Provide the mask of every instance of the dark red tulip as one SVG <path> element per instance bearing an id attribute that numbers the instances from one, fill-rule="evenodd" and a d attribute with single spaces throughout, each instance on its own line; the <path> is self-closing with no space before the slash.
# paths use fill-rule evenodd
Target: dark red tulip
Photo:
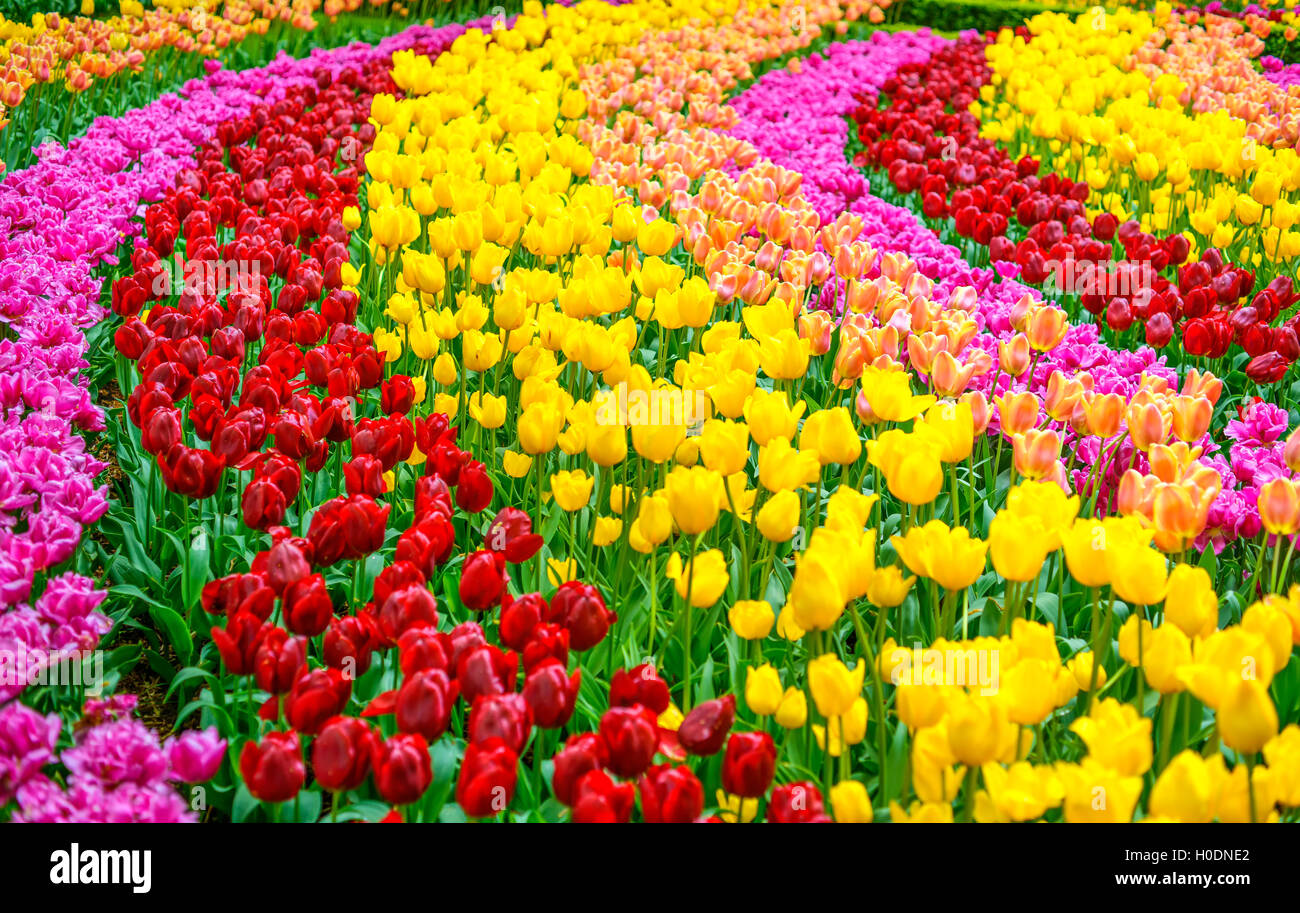
<path id="1" fill-rule="evenodd" d="M 1245 368 L 1245 374 L 1252 380 L 1260 384 L 1271 384 L 1280 381 L 1286 374 L 1291 364 L 1281 355 L 1276 352 L 1270 352 L 1250 359 Z"/>
<path id="2" fill-rule="evenodd" d="M 399 730 L 408 733 L 418 733 L 430 742 L 436 741 L 447 729 L 458 691 L 458 687 L 443 670 L 430 668 L 422 670 L 405 679 L 397 694 L 395 711 Z"/>
<path id="3" fill-rule="evenodd" d="M 398 638 L 399 662 L 403 675 L 408 677 L 424 669 L 440 669 L 452 676 L 455 672 L 455 667 L 452 661 L 452 647 L 449 635 L 437 631 L 428 625 L 409 628 Z"/>
<path id="4" fill-rule="evenodd" d="M 735 697 L 729 694 L 721 698 L 706 701 L 694 708 L 686 715 L 678 729 L 678 739 L 683 748 L 690 753 L 699 756 L 709 756 L 715 754 L 721 749 L 735 719 Z"/>
<path id="5" fill-rule="evenodd" d="M 283 522 L 288 507 L 284 495 L 278 487 L 267 478 L 255 478 L 246 487 L 241 498 L 242 516 L 245 525 L 252 529 L 264 531 Z"/>
<path id="6" fill-rule="evenodd" d="M 337 669 L 353 679 L 363 675 L 370 668 L 374 651 L 379 646 L 382 637 L 372 616 L 367 614 L 332 617 L 323 639 L 323 660 L 329 667 Z"/>
<path id="7" fill-rule="evenodd" d="M 438 620 L 437 604 L 435 598 L 423 582 L 416 584 L 409 584 L 391 592 L 379 607 L 379 626 L 390 642 L 396 642 L 406 630 L 416 627 L 436 627 Z"/>

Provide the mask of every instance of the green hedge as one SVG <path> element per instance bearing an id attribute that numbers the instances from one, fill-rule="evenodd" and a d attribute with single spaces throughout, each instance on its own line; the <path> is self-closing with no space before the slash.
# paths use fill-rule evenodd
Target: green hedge
<path id="1" fill-rule="evenodd" d="M 1016 2 L 1012 0 L 899 0 L 890 9 L 898 21 L 945 31 L 958 31 L 973 29 L 983 32 L 1022 25 L 1026 20 L 1042 12 L 1058 12 L 1076 15 L 1084 10 L 1056 5 Z"/>

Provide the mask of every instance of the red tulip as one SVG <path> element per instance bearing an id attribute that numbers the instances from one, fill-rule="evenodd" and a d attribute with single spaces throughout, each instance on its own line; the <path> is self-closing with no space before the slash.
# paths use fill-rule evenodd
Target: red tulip
<path id="1" fill-rule="evenodd" d="M 262 641 L 273 628 L 251 613 L 240 611 L 228 619 L 225 628 L 212 628 L 211 636 L 228 671 L 236 675 L 249 675 L 254 671 L 256 652 Z"/>
<path id="2" fill-rule="evenodd" d="M 575 784 L 572 819 L 576 823 L 627 823 L 635 804 L 636 790 L 632 783 L 616 784 L 603 770 L 593 770 L 583 775 Z"/>
<path id="3" fill-rule="evenodd" d="M 334 608 L 322 575 L 318 573 L 296 581 L 285 589 L 282 600 L 285 623 L 292 632 L 312 637 L 318 635 L 325 630 L 333 616 Z"/>
<path id="4" fill-rule="evenodd" d="M 522 563 L 533 557 L 541 547 L 543 543 L 542 537 L 532 532 L 531 518 L 520 509 L 508 506 L 501 509 L 493 520 L 485 534 L 485 546 L 490 550 L 503 552 L 510 563 Z"/>
<path id="5" fill-rule="evenodd" d="M 328 668 L 308 670 L 304 666 L 284 701 L 285 718 L 297 732 L 314 735 L 328 719 L 342 712 L 351 694 L 351 682 L 339 670 Z"/>
<path id="6" fill-rule="evenodd" d="M 492 482 L 483 463 L 478 461 L 470 461 L 460 470 L 456 490 L 456 503 L 464 511 L 473 514 L 483 511 L 491 504 L 494 490 Z"/>
<path id="7" fill-rule="evenodd" d="M 250 793 L 261 802 L 283 802 L 295 797 L 305 782 L 305 768 L 301 755 L 297 734 L 290 732 L 270 732 L 258 742 L 246 742 L 240 754 L 240 773 Z"/>
<path id="8" fill-rule="evenodd" d="M 405 679 L 396 696 L 396 718 L 398 729 L 403 732 L 419 734 L 430 742 L 435 742 L 446 732 L 459 688 L 443 670 L 430 668 L 419 671 Z"/>
<path id="9" fill-rule="evenodd" d="M 482 695 L 499 694 L 514 691 L 517 678 L 518 656 L 512 652 L 503 652 L 494 645 L 480 645 L 467 649 L 457 662 L 457 678 L 466 701 L 472 706 L 475 700 Z"/>
<path id="10" fill-rule="evenodd" d="M 291 690 L 300 670 L 306 663 L 306 638 L 300 637 L 290 638 L 286 631 L 277 627 L 270 630 L 257 649 L 254 662 L 254 676 L 258 687 L 275 695 L 283 694 Z"/>
<path id="11" fill-rule="evenodd" d="M 768 821 L 776 823 L 832 823 L 832 819 L 825 813 L 823 798 L 817 786 L 811 782 L 803 781 L 779 786 L 773 792 L 767 815 Z"/>
<path id="12" fill-rule="evenodd" d="M 608 750 L 600 736 L 594 733 L 583 733 L 571 735 L 565 745 L 553 758 L 552 791 L 558 800 L 571 808 L 575 801 L 575 789 L 577 781 L 589 771 L 600 769 L 608 762 Z"/>
<path id="13" fill-rule="evenodd" d="M 376 787 L 384 801 L 391 805 L 408 805 L 420 799 L 431 784 L 433 776 L 428 744 L 421 735 L 401 733 L 386 740 L 376 739 L 372 742 L 371 759 Z"/>
<path id="14" fill-rule="evenodd" d="M 373 744 L 377 737 L 370 727 L 360 719 L 340 716 L 329 720 L 322 728 L 312 745 L 312 767 L 316 779 L 325 790 L 340 793 L 358 788 L 369 773 Z"/>
<path id="15" fill-rule="evenodd" d="M 214 614 L 223 614 L 230 618 L 241 612 L 251 614 L 264 621 L 269 618 L 274 608 L 276 595 L 260 574 L 233 574 L 204 584 L 201 594 L 201 603 L 205 611 Z"/>
<path id="16" fill-rule="evenodd" d="M 639 782 L 642 810 L 645 821 L 649 823 L 692 823 L 702 814 L 704 799 L 703 786 L 697 777 L 685 766 L 674 767 L 665 764 L 650 767 Z"/>
<path id="17" fill-rule="evenodd" d="M 569 641 L 570 635 L 568 630 L 556 624 L 542 623 L 533 628 L 523 649 L 521 659 L 526 673 L 550 659 L 554 659 L 567 668 L 569 655 Z"/>
<path id="18" fill-rule="evenodd" d="M 517 777 L 517 756 L 502 739 L 494 738 L 483 742 L 472 742 L 467 745 L 456 788 L 456 800 L 467 816 L 477 818 L 491 817 L 508 808 L 513 798 Z"/>
<path id="19" fill-rule="evenodd" d="M 548 621 L 561 624 L 570 631 L 570 648 L 579 651 L 586 650 L 598 644 L 607 634 L 610 625 L 618 617 L 607 609 L 599 591 L 596 587 L 576 581 L 570 581 L 561 585 L 551 600 L 551 612 Z"/>
<path id="20" fill-rule="evenodd" d="M 645 663 L 628 670 L 618 669 L 611 679 L 609 703 L 611 707 L 643 705 L 647 707 L 657 715 L 667 710 L 671 702 L 669 687 L 658 675 L 652 663 Z"/>
<path id="21" fill-rule="evenodd" d="M 776 749 L 771 736 L 764 732 L 733 732 L 728 741 L 722 769 L 722 784 L 726 792 L 744 798 L 757 798 L 765 794 L 772 781 L 775 771 Z"/>
<path id="22" fill-rule="evenodd" d="M 573 712 L 581 679 L 581 669 L 575 670 L 571 676 L 566 674 L 566 667 L 557 660 L 549 659 L 528 671 L 522 695 L 531 710 L 533 719 L 539 728 L 549 729 L 560 728 L 567 723 Z"/>
<path id="23" fill-rule="evenodd" d="M 467 608 L 477 611 L 484 611 L 498 604 L 506 592 L 508 577 L 505 571 L 505 558 L 502 554 L 484 550 L 475 552 L 467 557 L 463 566 L 458 590 L 461 601 Z"/>
<path id="24" fill-rule="evenodd" d="M 500 619 L 500 637 L 503 644 L 510 649 L 521 651 L 525 648 L 534 630 L 549 612 L 549 606 L 540 593 L 529 593 L 516 598 L 507 606 L 503 608 Z"/>
<path id="25" fill-rule="evenodd" d="M 658 746 L 658 728 L 656 716 L 644 706 L 610 708 L 601 718 L 599 732 L 609 751 L 608 767 L 621 777 L 636 778 L 650 766 Z"/>
<path id="26" fill-rule="evenodd" d="M 532 728 L 532 720 L 530 707 L 522 694 L 510 693 L 480 696 L 473 703 L 469 717 L 467 732 L 469 742 L 482 743 L 495 738 L 501 738 L 515 755 L 521 752 Z"/>

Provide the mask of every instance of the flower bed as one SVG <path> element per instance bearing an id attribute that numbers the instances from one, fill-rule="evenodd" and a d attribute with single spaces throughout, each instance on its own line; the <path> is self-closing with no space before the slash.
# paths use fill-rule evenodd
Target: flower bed
<path id="1" fill-rule="evenodd" d="M 77 541 L 90 523 L 113 596 L 102 613 L 90 580 L 32 560 L 35 596 L 15 585 L 9 619 L 80 617 L 87 643 L 140 625 L 178 711 L 164 742 L 130 719 L 130 698 L 64 703 L 87 718 L 73 745 L 35 707 L 54 692 L 31 687 L 0 710 L 0 799 L 14 820 L 195 819 L 173 783 L 197 784 L 208 816 L 237 821 L 1126 821 L 1293 820 L 1300 802 L 1300 680 L 1291 659 L 1300 631 L 1293 544 L 1300 527 L 1300 445 L 1284 385 L 1228 362 L 1188 364 L 1151 330 L 1160 312 L 1181 324 L 1201 288 L 1252 359 L 1240 312 L 1269 331 L 1289 329 L 1291 284 L 1255 291 L 1255 274 L 1172 230 L 1133 179 L 1125 190 L 1135 221 L 1121 230 L 1111 186 L 1062 178 L 1060 155 L 1024 155 L 1036 129 L 994 137 L 982 74 L 1003 64 L 998 49 L 1080 24 L 1048 15 L 993 40 L 884 26 L 891 12 L 872 2 L 744 8 L 639 0 L 526 9 L 505 27 L 415 29 L 372 48 L 357 46 L 210 79 L 92 133 L 0 185 L 40 196 L 21 249 L 61 278 L 65 299 L 13 298 L 21 348 L 59 360 L 60 458 L 103 420 L 83 388 L 86 367 L 121 390 L 104 432 L 122 476 L 105 518 L 102 495 L 59 499 L 22 474 L 11 487 L 12 541 Z M 1164 312 L 1144 301 L 1142 337 L 1084 296 L 1044 294 L 1030 253 L 1066 243 L 1100 261 L 1116 257 L 1115 237 L 1129 260 L 1162 259 Z M 1119 13 L 1098 37 L 1159 49 L 1144 14 Z M 42 176 L 93 163 L 103 172 L 81 196 Z M 148 759 L 135 780 L 102 759 L 114 745 Z M 1168 50 L 1143 65 L 1178 68 L 1193 57 Z M 54 318 L 67 327 L 55 345 L 36 332 Z M 1200 88 L 1234 125 L 1231 99 Z M 82 461 L 88 491 L 102 466 Z"/>

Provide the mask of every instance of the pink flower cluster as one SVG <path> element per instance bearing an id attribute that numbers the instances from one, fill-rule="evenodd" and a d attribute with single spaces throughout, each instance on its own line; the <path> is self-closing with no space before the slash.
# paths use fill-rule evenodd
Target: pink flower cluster
<path id="1" fill-rule="evenodd" d="M 974 319 L 981 328 L 971 344 L 998 361 L 998 343 L 1012 336 L 1011 307 L 1026 294 L 1041 301 L 1039 292 L 1014 280 L 1015 268 L 1002 264 L 998 270 L 971 266 L 956 247 L 945 243 L 911 211 L 872 196 L 869 181 L 848 159 L 849 115 L 858 104 L 853 95 L 878 89 L 900 66 L 920 60 L 949 42 L 923 28 L 912 33 L 874 33 L 869 40 L 835 45 L 804 60 L 798 70 L 771 71 L 730 102 L 742 117 L 732 133 L 749 141 L 772 162 L 803 175 L 803 194 L 825 223 L 847 210 L 864 219 L 862 238 L 881 251 L 904 254 L 917 264 L 917 271 L 934 282 L 934 297 L 945 305 L 962 287 L 976 290 Z M 1280 436 L 1286 429 L 1285 413 L 1279 418 L 1257 403 L 1240 423 L 1231 423 L 1227 435 L 1236 441 L 1227 460 L 1214 455 L 1218 447 L 1208 435 L 1200 444 L 1225 483 L 1197 547 L 1221 549 L 1228 540 L 1256 535 L 1260 528 L 1256 498 L 1258 486 L 1283 468 Z M 1037 361 L 1034 371 L 1016 379 L 996 371 L 974 378 L 971 387 L 991 398 L 1009 391 L 1029 390 L 1042 395 L 1054 370 L 1069 376 L 1085 370 L 1092 375 L 1096 392 L 1133 396 L 1143 373 L 1163 378 L 1176 390 L 1179 376 L 1153 349 L 1114 350 L 1101 340 L 1096 324 L 1072 323 L 1062 343 Z M 1067 477 L 1076 490 L 1088 484 L 1089 469 L 1098 461 L 1099 439 L 1078 437 L 1067 429 L 1064 452 L 1073 454 Z M 1130 464 L 1132 445 L 1125 440 L 1102 481 L 1099 500 L 1103 504 L 1115 495 L 1121 474 Z M 843 306 L 843 287 L 832 283 L 823 288 L 818 306 L 835 310 Z M 1137 453 L 1135 464 L 1140 471 L 1148 468 L 1144 454 Z M 995 412 L 989 431 L 999 429 Z M 876 278 L 878 268 L 865 278 Z"/>
<path id="2" fill-rule="evenodd" d="M 127 823 L 132 822 L 178 823 L 197 821 L 197 813 L 173 785 L 179 782 L 198 784 L 213 779 L 224 758 L 227 746 L 214 729 L 185 731 L 162 745 L 154 733 L 131 716 L 137 698 L 121 694 L 102 701 L 88 701 L 73 744 L 58 752 L 61 724 L 57 714 L 44 715 L 16 702 L 0 709 L 0 807 L 14 800 L 18 808 L 12 820 L 23 822 Z"/>

